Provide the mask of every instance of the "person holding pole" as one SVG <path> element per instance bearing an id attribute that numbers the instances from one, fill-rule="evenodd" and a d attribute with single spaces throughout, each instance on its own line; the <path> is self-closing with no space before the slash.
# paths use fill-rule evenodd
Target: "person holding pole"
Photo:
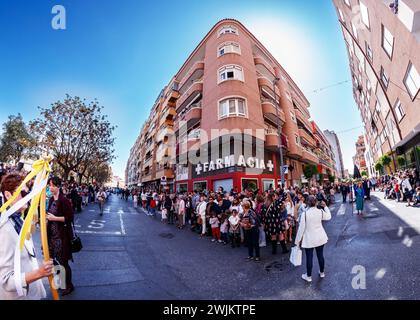
<path id="1" fill-rule="evenodd" d="M 50 258 L 48 261 L 43 262 L 41 266 L 37 267 L 36 254 L 33 247 L 26 244 L 20 256 L 21 277 L 21 282 L 17 283 L 14 271 L 14 257 L 16 245 L 19 241 L 19 234 L 22 228 L 23 222 L 21 215 L 25 211 L 27 206 L 24 206 L 13 214 L 4 222 L 0 224 L 0 300 L 38 300 L 46 297 L 46 292 L 41 280 L 42 279 L 53 275 L 53 262 Z M 1 182 L 1 191 L 6 201 L 12 198 L 14 193 L 22 182 L 24 178 L 17 174 L 9 174 L 4 176 Z M 22 199 L 22 193 L 8 205 L 11 207 L 16 203 Z M 17 292 L 23 291 L 23 296 Z M 21 285 L 21 288 L 16 287 Z"/>
<path id="2" fill-rule="evenodd" d="M 46 218 L 48 222 L 47 228 L 48 232 L 48 243 L 50 254 L 65 270 L 65 289 L 61 291 L 62 296 L 67 295 L 74 291 L 74 287 L 72 283 L 72 271 L 69 265 L 69 260 L 72 260 L 71 241 L 73 237 L 73 230 L 72 225 L 74 217 L 71 202 L 61 193 L 61 181 L 57 176 L 49 179 L 48 183 L 53 196 L 51 197 Z"/>

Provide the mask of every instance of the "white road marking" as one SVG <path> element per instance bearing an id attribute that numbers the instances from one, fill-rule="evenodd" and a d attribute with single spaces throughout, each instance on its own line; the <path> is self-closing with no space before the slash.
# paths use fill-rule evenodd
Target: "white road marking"
<path id="1" fill-rule="evenodd" d="M 120 222 L 121 228 L 121 232 L 124 236 L 126 233 L 123 220 L 121 211 L 123 212 L 121 209 L 119 212 Z"/>
<path id="2" fill-rule="evenodd" d="M 96 231 L 80 230 L 76 230 L 77 233 L 84 234 L 95 234 L 112 235 L 121 235 L 121 232 L 117 231 L 118 232 L 112 232 L 100 231 Z"/>
<path id="3" fill-rule="evenodd" d="M 337 213 L 337 216 L 342 215 L 344 215 L 346 211 L 346 208 L 345 204 L 341 204 L 339 209 Z"/>
<path id="4" fill-rule="evenodd" d="M 106 221 L 104 220 L 92 220 L 88 226 L 88 228 L 99 229 L 103 229 L 104 227 L 104 225 Z"/>

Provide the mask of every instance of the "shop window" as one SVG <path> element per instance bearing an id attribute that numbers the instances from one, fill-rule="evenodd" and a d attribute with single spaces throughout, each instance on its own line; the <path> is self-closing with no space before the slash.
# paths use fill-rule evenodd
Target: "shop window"
<path id="1" fill-rule="evenodd" d="M 263 182 L 263 190 L 264 192 L 272 189 L 275 189 L 275 180 L 273 179 L 268 179 L 270 180 L 265 180 L 261 181 Z"/>
<path id="2" fill-rule="evenodd" d="M 205 190 L 207 190 L 207 182 L 205 181 L 201 181 L 197 182 L 194 182 L 193 185 L 193 190 L 196 191 L 201 192 Z"/>
<path id="3" fill-rule="evenodd" d="M 177 193 L 184 193 L 188 191 L 188 185 L 186 184 L 177 184 Z"/>
<path id="4" fill-rule="evenodd" d="M 258 188 L 258 180 L 256 179 L 242 179 L 242 191 L 247 190 L 256 191 Z"/>

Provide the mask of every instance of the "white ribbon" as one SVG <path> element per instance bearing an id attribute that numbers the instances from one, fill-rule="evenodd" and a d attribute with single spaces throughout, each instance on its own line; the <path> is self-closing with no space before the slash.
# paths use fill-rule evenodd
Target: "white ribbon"
<path id="1" fill-rule="evenodd" d="M 45 169 L 37 174 L 33 188 L 31 192 L 26 196 L 20 200 L 5 212 L 1 216 L 0 224 L 5 222 L 11 215 L 21 208 L 28 202 L 31 200 L 45 188 L 48 180 L 48 175 L 42 180 L 40 181 L 41 177 L 46 176 L 46 171 Z M 14 277 L 15 285 L 17 292 L 18 296 L 25 296 L 22 285 L 21 262 L 21 258 L 20 241 L 21 237 L 27 235 L 22 235 L 23 227 L 19 234 L 18 240 L 16 244 L 14 258 Z M 28 240 L 25 240 L 25 245 L 26 249 L 30 255 L 35 253 L 33 244 L 32 239 Z M 31 262 L 33 270 L 37 270 L 39 266 L 36 258 L 31 256 Z M 39 279 L 36 283 L 42 286 L 41 291 L 44 296 L 45 290 Z"/>
<path id="2" fill-rule="evenodd" d="M 21 208 L 27 203 L 35 197 L 35 195 L 36 195 L 42 191 L 42 189 L 46 187 L 48 181 L 48 177 L 41 181 L 39 185 L 33 187 L 32 191 L 23 198 L 17 202 L 11 207 L 3 213 L 0 216 L 0 224 L 2 224 L 6 222 L 9 217 L 19 209 Z"/>

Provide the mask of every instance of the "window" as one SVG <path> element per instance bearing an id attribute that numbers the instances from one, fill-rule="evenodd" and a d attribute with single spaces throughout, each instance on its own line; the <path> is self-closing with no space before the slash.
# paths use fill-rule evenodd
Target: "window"
<path id="1" fill-rule="evenodd" d="M 229 66 L 225 66 L 219 69 L 218 74 L 219 72 L 219 83 L 229 80 L 237 80 L 244 81 L 243 72 L 243 71 L 242 67 L 235 65 L 231 65 Z"/>
<path id="2" fill-rule="evenodd" d="M 380 74 L 381 80 L 386 90 L 388 88 L 389 82 L 389 78 L 385 72 L 384 68 L 382 67 L 381 66 L 381 70 Z"/>
<path id="3" fill-rule="evenodd" d="M 236 27 L 232 26 L 225 26 L 221 28 L 219 32 L 219 36 L 223 35 L 224 34 L 234 34 L 238 35 L 238 29 Z"/>
<path id="4" fill-rule="evenodd" d="M 207 182 L 205 181 L 200 181 L 198 182 L 194 182 L 193 185 L 193 190 L 196 191 L 201 192 L 207 189 Z"/>
<path id="5" fill-rule="evenodd" d="M 242 98 L 230 98 L 222 100 L 219 103 L 219 119 L 222 119 L 228 117 L 246 117 L 246 103 L 244 99 Z"/>
<path id="6" fill-rule="evenodd" d="M 300 145 L 300 137 L 297 135 L 295 135 L 295 140 L 297 145 Z"/>
<path id="7" fill-rule="evenodd" d="M 385 51 L 390 59 L 392 59 L 394 42 L 394 38 L 393 36 L 387 28 L 383 25 L 382 26 L 382 46 Z"/>
<path id="8" fill-rule="evenodd" d="M 357 31 L 357 29 L 355 25 L 353 24 L 355 23 L 351 23 L 352 27 L 353 34 L 356 39 L 358 38 Z"/>
<path id="9" fill-rule="evenodd" d="M 410 62 L 404 81 L 404 83 L 410 96 L 413 101 L 415 97 L 416 97 L 419 91 L 420 85 L 420 76 L 417 70 L 414 65 Z"/>
<path id="10" fill-rule="evenodd" d="M 366 50 L 366 54 L 368 58 L 372 63 L 373 61 L 373 55 L 372 50 L 369 45 L 367 41 L 365 43 Z"/>
<path id="11" fill-rule="evenodd" d="M 339 14 L 340 18 L 341 21 L 344 22 L 344 17 L 343 13 L 341 9 L 338 9 Z"/>
<path id="12" fill-rule="evenodd" d="M 293 122 L 297 123 L 297 121 L 295 115 L 291 110 L 290 112 L 291 118 Z"/>
<path id="13" fill-rule="evenodd" d="M 403 108 L 399 99 L 398 99 L 396 103 L 395 104 L 394 109 L 396 113 L 398 121 L 400 122 L 404 116 L 405 114 L 405 112 Z"/>
<path id="14" fill-rule="evenodd" d="M 345 4 L 349 7 L 351 7 L 350 0 L 344 0 Z"/>
<path id="15" fill-rule="evenodd" d="M 360 9 L 361 13 L 362 21 L 366 26 L 369 30 L 370 28 L 369 18 L 368 9 L 365 4 L 363 4 L 360 0 Z"/>
<path id="16" fill-rule="evenodd" d="M 240 45 L 234 42 L 228 42 L 230 43 L 225 43 L 218 47 L 218 56 L 221 56 L 228 53 L 234 53 L 241 54 Z"/>

